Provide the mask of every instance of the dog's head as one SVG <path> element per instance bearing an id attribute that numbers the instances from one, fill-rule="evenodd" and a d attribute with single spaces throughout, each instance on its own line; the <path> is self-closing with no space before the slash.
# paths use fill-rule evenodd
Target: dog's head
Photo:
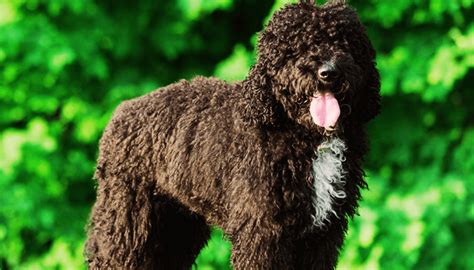
<path id="1" fill-rule="evenodd" d="M 343 121 L 356 121 L 362 125 L 378 114 L 380 103 L 380 90 L 379 74 L 375 65 L 375 52 L 355 11 L 343 1 L 335 0 L 318 7 L 311 1 L 303 1 L 297 4 L 288 5 L 274 15 L 259 37 L 257 62 L 244 82 L 244 93 L 250 102 L 246 109 L 251 121 L 265 125 L 277 125 L 283 117 L 311 129 L 317 129 L 320 133 L 341 129 Z"/>

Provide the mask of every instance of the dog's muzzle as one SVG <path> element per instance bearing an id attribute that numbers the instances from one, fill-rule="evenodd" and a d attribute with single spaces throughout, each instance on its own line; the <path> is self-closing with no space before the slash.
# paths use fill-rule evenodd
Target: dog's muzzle
<path id="1" fill-rule="evenodd" d="M 325 63 L 318 69 L 317 75 L 319 80 L 325 84 L 331 84 L 335 82 L 340 76 L 340 72 L 335 63 L 331 61 L 329 61 Z"/>

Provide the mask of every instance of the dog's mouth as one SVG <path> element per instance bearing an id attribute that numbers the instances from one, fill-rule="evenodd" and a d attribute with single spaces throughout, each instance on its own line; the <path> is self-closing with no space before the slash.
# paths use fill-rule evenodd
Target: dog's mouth
<path id="1" fill-rule="evenodd" d="M 319 92 L 311 97 L 310 112 L 313 122 L 320 127 L 322 127 L 327 131 L 333 131 L 335 128 L 340 115 L 341 111 L 339 104 L 333 93 L 329 92 L 325 92 L 321 93 Z"/>

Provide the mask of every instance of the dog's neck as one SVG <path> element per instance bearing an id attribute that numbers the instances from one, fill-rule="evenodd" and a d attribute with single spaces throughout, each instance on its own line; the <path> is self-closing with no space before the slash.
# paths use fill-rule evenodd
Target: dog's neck
<path id="1" fill-rule="evenodd" d="M 312 216 L 314 226 L 321 228 L 328 223 L 332 214 L 337 215 L 333 207 L 336 200 L 345 198 L 346 194 L 344 190 L 345 180 L 344 178 L 346 173 L 343 167 L 343 163 L 345 159 L 344 153 L 347 147 L 344 141 L 336 137 L 332 137 L 325 140 L 317 147 L 316 152 L 317 157 L 313 161 L 312 171 L 313 175 L 313 186 L 314 190 L 313 199 L 314 214 Z"/>

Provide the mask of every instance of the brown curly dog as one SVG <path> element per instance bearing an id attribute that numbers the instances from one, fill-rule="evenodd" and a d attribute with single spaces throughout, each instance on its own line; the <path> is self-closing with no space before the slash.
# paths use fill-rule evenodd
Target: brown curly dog
<path id="1" fill-rule="evenodd" d="M 365 187 L 361 165 L 367 146 L 365 124 L 379 113 L 379 75 L 375 65 L 375 52 L 355 11 L 343 1 L 337 0 L 318 7 L 312 0 L 288 5 L 274 15 L 259 37 L 257 61 L 244 81 L 230 84 L 214 78 L 199 77 L 189 81 L 181 81 L 135 99 L 123 102 L 116 110 L 100 141 L 100 153 L 95 176 L 98 182 L 97 199 L 92 211 L 86 246 L 86 255 L 90 269 L 190 269 L 196 257 L 209 238 L 211 225 L 221 227 L 232 244 L 232 266 L 238 270 L 261 269 L 334 269 L 350 217 L 354 216 L 360 197 L 360 189 Z"/>

